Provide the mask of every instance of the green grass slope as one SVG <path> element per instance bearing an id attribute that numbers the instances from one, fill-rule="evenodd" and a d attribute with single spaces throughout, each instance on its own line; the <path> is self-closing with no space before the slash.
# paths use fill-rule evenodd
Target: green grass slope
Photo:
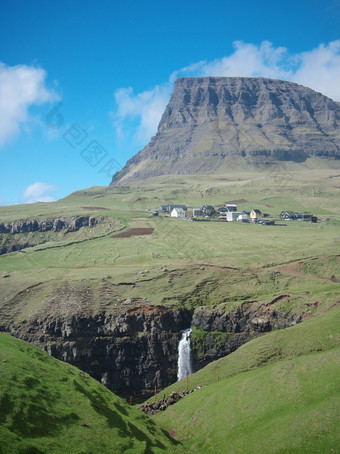
<path id="1" fill-rule="evenodd" d="M 176 176 L 151 180 L 141 186 L 121 187 L 95 187 L 76 192 L 57 202 L 20 205 L 0 207 L 0 222 L 9 222 L 20 219 L 38 219 L 89 214 L 106 218 L 107 222 L 92 229 L 84 228 L 77 232 L 64 234 L 52 232 L 44 234 L 13 235 L 2 240 L 9 242 L 18 237 L 21 242 L 38 240 L 44 244 L 0 256 L 0 277 L 4 274 L 11 274 L 6 280 L 0 279 L 0 290 L 7 299 L 23 289 L 45 280 L 67 278 L 82 279 L 107 276 L 129 276 L 150 266 L 173 268 L 207 263 L 225 266 L 244 267 L 258 267 L 281 264 L 297 260 L 323 256 L 328 257 L 334 253 L 340 240 L 339 190 L 340 176 L 338 171 L 328 170 L 289 171 L 278 168 L 263 172 L 241 172 L 233 174 L 204 176 L 198 180 L 196 176 Z M 238 200 L 238 210 L 258 208 L 276 218 L 282 210 L 310 211 L 321 219 L 317 225 L 304 222 L 286 222 L 284 226 L 266 226 L 220 222 L 192 222 L 161 216 L 154 218 L 148 210 L 157 209 L 161 204 L 184 203 L 190 208 L 211 204 L 217 207 L 234 200 Z M 150 227 L 155 229 L 152 235 L 127 238 L 112 238 L 109 230 L 128 229 L 132 227 Z"/>
<path id="2" fill-rule="evenodd" d="M 191 394 L 165 411 L 156 415 L 155 419 L 173 435 L 184 443 L 189 452 L 204 454 L 209 452 L 232 453 L 339 453 L 340 439 L 340 332 L 340 308 L 338 307 L 325 314 L 283 331 L 273 332 L 248 343 L 229 356 L 213 363 L 195 374 L 189 377 L 189 387 L 192 388 L 200 384 L 206 387 Z M 163 391 L 166 394 L 174 390 L 185 389 L 185 380 Z M 219 382 L 217 382 L 217 368 L 219 372 Z"/>
<path id="3" fill-rule="evenodd" d="M 37 348 L 23 341 L 0 334 L 0 454 L 18 454 L 63 453 L 82 454 L 127 453 L 172 453 L 183 452 L 181 446 L 160 429 L 148 418 L 113 394 L 86 374 L 67 364 L 59 362 Z"/>

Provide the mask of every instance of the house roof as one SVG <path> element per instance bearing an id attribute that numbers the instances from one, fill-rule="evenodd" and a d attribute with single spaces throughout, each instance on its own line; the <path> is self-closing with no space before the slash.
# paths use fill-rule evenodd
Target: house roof
<path id="1" fill-rule="evenodd" d="M 174 211 L 174 210 L 178 212 L 179 213 L 185 213 L 185 210 L 184 209 L 179 207 L 174 207 L 172 211 Z"/>
<path id="2" fill-rule="evenodd" d="M 257 209 L 253 209 L 253 211 L 257 214 L 262 214 L 262 212 L 261 211 Z"/>
<path id="3" fill-rule="evenodd" d="M 175 208 L 180 208 L 184 210 L 185 211 L 187 211 L 187 209 L 186 205 L 170 205 L 170 204 L 167 206 L 169 211 L 173 210 Z"/>

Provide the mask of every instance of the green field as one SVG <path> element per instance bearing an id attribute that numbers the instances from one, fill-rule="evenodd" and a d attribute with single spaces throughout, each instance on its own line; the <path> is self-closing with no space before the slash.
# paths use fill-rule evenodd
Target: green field
<path id="1" fill-rule="evenodd" d="M 9 222 L 15 219 L 42 218 L 88 214 L 107 217 L 106 231 L 101 225 L 90 231 L 86 227 L 77 232 L 49 239 L 46 243 L 14 253 L 0 256 L 0 273 L 10 274 L 10 278 L 0 280 L 2 294 L 8 298 L 24 288 L 39 282 L 63 278 L 69 279 L 98 278 L 109 275 L 118 280 L 126 278 L 147 268 L 164 266 L 173 269 L 202 264 L 234 267 L 242 269 L 275 266 L 296 260 L 332 256 L 339 250 L 340 239 L 339 186 L 340 176 L 334 171 L 319 171 L 296 175 L 292 172 L 284 182 L 274 173 L 237 175 L 232 178 L 204 177 L 198 182 L 196 177 L 175 177 L 173 182 L 160 179 L 146 187 L 114 188 L 92 188 L 77 192 L 57 202 L 51 203 L 40 203 L 0 208 L 0 222 Z M 301 222 L 276 222 L 287 225 L 266 226 L 212 221 L 208 222 L 193 222 L 161 216 L 154 218 L 149 211 L 165 203 L 184 203 L 193 208 L 209 203 L 220 207 L 225 201 L 248 200 L 238 204 L 240 210 L 247 208 L 258 208 L 276 218 L 282 210 L 297 210 L 308 211 L 318 216 L 320 221 L 316 224 Z M 112 231 L 134 227 L 154 227 L 153 235 L 128 238 L 111 238 L 108 222 L 112 224 Z M 83 209 L 90 206 L 107 208 L 107 211 Z M 331 274 L 337 273 L 337 269 L 330 269 Z"/>
<path id="2" fill-rule="evenodd" d="M 336 452 L 339 445 L 339 364 L 340 238 L 340 174 L 334 170 L 300 170 L 277 168 L 265 173 L 254 172 L 227 174 L 216 176 L 175 176 L 170 180 L 162 176 L 135 187 L 95 187 L 77 192 L 57 202 L 0 207 L 0 222 L 84 215 L 104 217 L 106 222 L 91 229 L 85 227 L 74 233 L 47 234 L 37 246 L 0 256 L 0 325 L 18 324 L 28 319 L 117 312 L 126 299 L 147 304 L 231 312 L 245 301 L 254 301 L 255 306 L 270 303 L 273 310 L 302 314 L 305 321 L 296 327 L 263 336 L 245 345 L 229 356 L 209 365 L 190 377 L 190 387 L 205 384 L 206 388 L 197 391 L 156 417 L 155 421 L 167 430 L 191 452 L 290 453 Z M 6 452 L 65 452 L 65 441 L 72 431 L 73 452 L 107 452 L 111 443 L 112 452 L 176 452 L 180 449 L 152 424 L 133 410 L 117 406 L 118 399 L 106 390 L 102 391 L 82 373 L 71 368 L 71 374 L 77 385 L 69 390 L 45 388 L 42 381 L 30 371 L 28 383 L 19 373 L 20 363 L 33 370 L 37 361 L 42 374 L 50 374 L 46 382 L 63 373 L 67 365 L 54 366 L 53 360 L 22 347 L 30 363 L 26 366 L 20 352 L 11 354 L 8 337 L 1 336 L 5 358 L 12 354 L 14 369 L 6 379 L 15 382 L 2 425 L 2 440 L 9 440 Z M 239 210 L 257 208 L 277 221 L 275 226 L 266 226 L 218 221 L 194 222 L 162 215 L 153 218 L 152 211 L 162 204 L 186 204 L 189 210 L 209 203 L 219 208 L 225 202 L 237 201 Z M 16 410 L 31 411 L 30 400 L 40 391 L 46 398 L 42 405 L 52 400 L 56 405 L 51 414 L 60 434 L 47 432 L 35 437 L 14 430 L 19 422 Z M 319 218 L 317 223 L 279 221 L 279 213 L 284 210 L 311 212 Z M 105 404 L 105 415 L 89 409 L 89 391 L 78 392 L 85 382 Z M 139 227 L 153 227 L 153 234 L 128 238 L 112 238 L 115 233 Z M 112 408 L 120 412 L 119 418 L 129 418 L 135 428 L 124 422 L 124 433 L 103 423 L 112 417 Z M 78 423 L 83 420 L 104 435 L 92 440 L 103 448 L 91 450 L 92 430 Z M 78 408 L 70 419 L 64 405 L 65 401 Z M 164 392 L 184 388 L 180 382 Z M 67 294 L 67 304 L 54 304 Z M 221 381 L 215 384 L 217 367 Z M 87 439 L 90 447 L 88 451 L 83 446 Z M 11 364 L 12 360 L 2 364 L 3 369 Z M 46 415 L 39 406 L 38 414 Z M 62 377 L 57 387 L 64 385 Z M 33 383 L 32 396 L 28 390 Z"/>

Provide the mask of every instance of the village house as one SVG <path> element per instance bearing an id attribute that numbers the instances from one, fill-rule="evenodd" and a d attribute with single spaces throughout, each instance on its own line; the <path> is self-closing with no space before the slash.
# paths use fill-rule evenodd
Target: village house
<path id="1" fill-rule="evenodd" d="M 242 213 L 238 216 L 237 221 L 239 222 L 241 222 L 245 223 L 249 222 L 249 218 L 248 214 L 244 213 Z"/>
<path id="2" fill-rule="evenodd" d="M 197 217 L 201 215 L 202 213 L 201 214 L 201 209 L 199 208 L 194 208 L 193 211 L 193 217 Z"/>
<path id="3" fill-rule="evenodd" d="M 238 217 L 242 214 L 240 212 L 234 211 L 228 211 L 226 214 L 227 221 L 230 222 L 237 221 Z"/>
<path id="4" fill-rule="evenodd" d="M 290 220 L 302 220 L 303 216 L 302 213 L 289 211 L 283 212 L 285 211 L 281 212 L 280 217 L 281 219 Z"/>
<path id="5" fill-rule="evenodd" d="M 206 216 L 212 216 L 215 212 L 215 210 L 213 206 L 209 205 L 204 205 L 202 208 L 202 213 Z"/>
<path id="6" fill-rule="evenodd" d="M 182 208 L 173 208 L 173 210 L 171 212 L 171 217 L 185 218 L 186 214 L 185 210 Z"/>
<path id="7" fill-rule="evenodd" d="M 187 206 L 185 205 L 179 205 L 176 204 L 172 205 L 168 205 L 167 207 L 167 211 L 171 213 L 174 208 L 178 209 L 179 208 L 185 211 L 186 213 L 187 209 Z"/>
<path id="8" fill-rule="evenodd" d="M 187 209 L 186 205 L 168 204 L 170 205 L 161 205 L 159 209 L 159 211 L 164 212 L 170 212 L 175 208 L 181 208 L 185 211 L 187 211 Z"/>
<path id="9" fill-rule="evenodd" d="M 225 208 L 228 210 L 226 211 L 235 212 L 237 211 L 237 206 L 238 205 L 234 204 L 225 203 Z"/>
<path id="10" fill-rule="evenodd" d="M 317 217 L 316 217 L 309 213 L 294 212 L 288 211 L 282 211 L 280 215 L 280 218 L 286 220 L 291 220 L 306 221 L 313 222 L 313 223 L 317 222 Z"/>
<path id="11" fill-rule="evenodd" d="M 260 210 L 256 209 L 252 209 L 251 213 L 250 214 L 250 218 L 252 222 L 257 222 L 261 217 L 262 219 L 262 212 Z"/>

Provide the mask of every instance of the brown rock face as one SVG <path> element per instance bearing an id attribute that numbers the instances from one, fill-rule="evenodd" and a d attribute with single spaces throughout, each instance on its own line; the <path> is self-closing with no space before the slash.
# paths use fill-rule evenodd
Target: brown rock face
<path id="1" fill-rule="evenodd" d="M 158 131 L 146 147 L 129 160 L 124 168 L 113 176 L 111 185 L 122 185 L 160 175 L 175 174 L 218 173 L 219 169 L 234 165 L 249 164 L 253 165 L 283 161 L 303 162 L 310 157 L 322 157 L 340 160 L 340 104 L 311 89 L 291 82 L 261 78 L 215 77 L 202 77 L 200 78 L 177 78 L 171 98 L 164 112 L 158 127 Z"/>

